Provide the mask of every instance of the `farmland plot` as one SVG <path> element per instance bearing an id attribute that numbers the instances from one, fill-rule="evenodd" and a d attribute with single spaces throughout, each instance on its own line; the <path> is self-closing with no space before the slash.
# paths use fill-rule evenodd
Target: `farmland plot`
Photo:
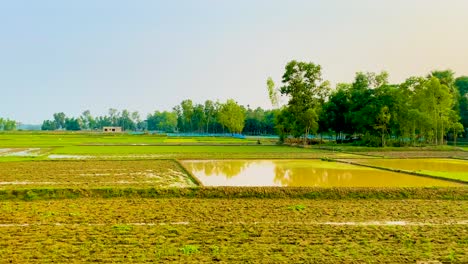
<path id="1" fill-rule="evenodd" d="M 105 187 L 188 187 L 196 185 L 184 172 L 175 161 L 167 160 L 123 161 L 101 161 L 89 160 L 87 161 L 58 161 L 4 162 L 0 163 L 0 188 L 7 189 L 41 187 L 76 187 L 80 188 Z"/>
<path id="2" fill-rule="evenodd" d="M 295 199 L 79 199 L 75 200 L 40 201 L 31 202 L 19 201 L 0 201 L 0 231 L 3 235 L 0 244 L 0 259 L 4 261 L 36 263 L 47 261 L 62 262 L 71 258 L 83 262 L 208 262 L 213 261 L 236 262 L 296 262 L 361 263 L 365 262 L 384 263 L 414 263 L 419 260 L 436 260 L 462 263 L 468 261 L 465 248 L 468 238 L 467 229 L 467 201 L 436 201 L 414 200 L 403 201 L 381 200 L 354 200 L 350 201 L 332 200 L 319 201 Z"/>

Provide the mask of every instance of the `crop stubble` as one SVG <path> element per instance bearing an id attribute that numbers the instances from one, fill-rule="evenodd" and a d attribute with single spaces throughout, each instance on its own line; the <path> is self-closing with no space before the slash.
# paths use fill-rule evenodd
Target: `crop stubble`
<path id="1" fill-rule="evenodd" d="M 228 262 L 237 261 L 263 262 L 302 261 L 352 262 L 360 263 L 364 261 L 393 263 L 432 259 L 443 260 L 468 261 L 465 250 L 468 240 L 465 224 L 456 224 L 467 219 L 468 201 L 412 200 L 401 201 L 383 200 L 353 200 L 345 201 L 331 200 L 273 199 L 179 199 L 84 199 L 28 202 L 22 201 L 4 201 L 0 203 L 0 219 L 2 238 L 0 245 L 0 259 L 5 261 L 24 262 L 63 261 L 69 258 L 82 261 L 113 262 L 117 261 L 134 262 L 192 262 L 220 260 Z M 327 222 L 354 222 L 376 221 L 403 221 L 435 225 L 382 226 L 374 225 L 323 225 Z M 180 250 L 186 245 L 195 245 L 200 251 L 189 255 Z M 300 211 L 290 210 L 291 206 L 300 204 L 305 209 Z"/>

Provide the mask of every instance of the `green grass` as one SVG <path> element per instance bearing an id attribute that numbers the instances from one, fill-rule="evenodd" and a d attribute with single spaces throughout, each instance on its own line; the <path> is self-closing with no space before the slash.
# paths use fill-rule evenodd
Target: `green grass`
<path id="1" fill-rule="evenodd" d="M 427 175 L 434 176 L 442 178 L 459 180 L 464 182 L 468 183 L 468 171 L 466 172 L 441 172 L 433 171 L 421 170 L 416 172 Z"/>
<path id="2" fill-rule="evenodd" d="M 82 132 L 67 132 L 0 132 L 0 147 L 4 148 L 11 147 L 18 148 L 23 147 L 27 148 L 40 147 L 54 147 L 84 145 L 109 145 L 154 144 L 159 145 L 181 143 L 218 144 L 256 144 L 256 138 L 241 139 L 229 137 L 170 137 L 158 135 L 132 135 L 123 133 L 119 134 L 90 133 Z M 269 141 L 263 141 L 266 143 L 272 143 Z"/>
<path id="3" fill-rule="evenodd" d="M 301 148 L 296 148 L 285 146 L 71 146 L 69 147 L 58 148 L 52 151 L 52 154 L 64 154 L 87 155 L 111 155 L 134 154 L 155 154 L 178 153 L 208 153 L 206 152 L 223 153 L 317 153 L 322 151 L 318 150 Z"/>
<path id="4" fill-rule="evenodd" d="M 353 162 L 360 164 L 369 165 L 380 168 L 384 168 L 394 170 L 398 170 L 441 178 L 452 179 L 468 183 L 468 161 L 465 160 L 455 159 L 424 158 L 426 159 L 371 159 L 353 160 Z"/>

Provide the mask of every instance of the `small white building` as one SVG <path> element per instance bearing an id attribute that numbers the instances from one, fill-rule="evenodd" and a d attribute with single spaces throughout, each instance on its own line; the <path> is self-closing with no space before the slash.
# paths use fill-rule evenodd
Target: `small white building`
<path id="1" fill-rule="evenodd" d="M 110 133 L 118 133 L 122 132 L 122 127 L 103 127 L 103 132 Z"/>

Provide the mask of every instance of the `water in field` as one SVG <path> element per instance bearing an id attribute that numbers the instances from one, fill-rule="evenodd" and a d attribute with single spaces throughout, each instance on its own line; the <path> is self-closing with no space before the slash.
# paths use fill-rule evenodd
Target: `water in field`
<path id="1" fill-rule="evenodd" d="M 409 175 L 340 163 L 315 160 L 188 160 L 182 162 L 185 167 L 206 186 L 298 186 L 305 187 L 309 186 L 326 187 L 411 187 L 434 186 L 460 186 L 455 183 L 423 177 Z"/>
<path id="2" fill-rule="evenodd" d="M 430 171 L 445 172 L 464 173 L 468 173 L 468 161 L 452 159 L 370 159 L 366 160 L 355 160 L 360 163 L 383 167 L 412 171 Z"/>

